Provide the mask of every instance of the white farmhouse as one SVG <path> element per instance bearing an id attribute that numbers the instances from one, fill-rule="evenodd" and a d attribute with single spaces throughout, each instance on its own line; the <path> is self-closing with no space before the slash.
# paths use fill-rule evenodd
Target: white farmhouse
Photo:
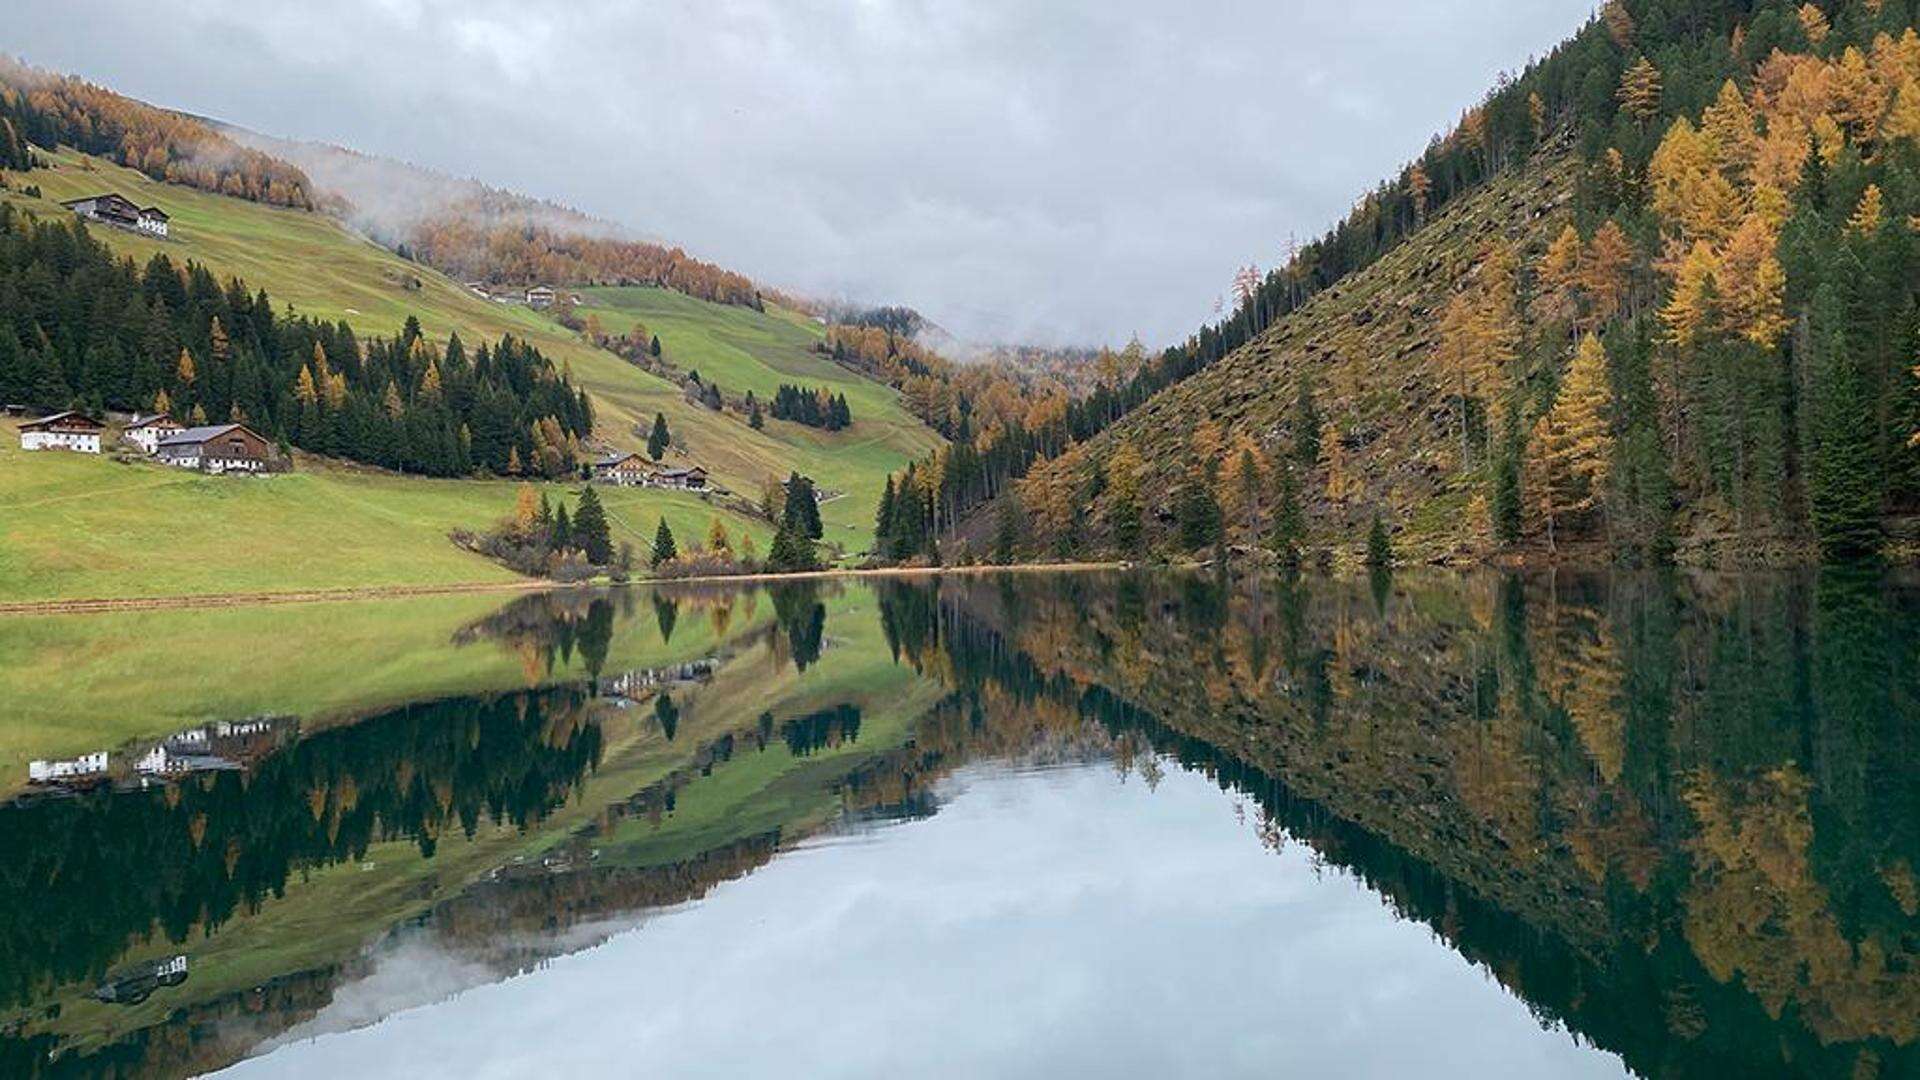
<path id="1" fill-rule="evenodd" d="M 97 195 L 67 201 L 62 204 L 79 216 L 91 220 L 164 238 L 170 234 L 170 217 L 157 206 L 141 207 L 115 191 Z"/>
<path id="2" fill-rule="evenodd" d="M 136 415 L 128 422 L 123 432 L 123 439 L 149 455 L 154 454 L 160 441 L 184 430 L 184 426 L 165 414 Z"/>
<path id="3" fill-rule="evenodd" d="M 21 425 L 20 430 L 21 449 L 27 451 L 50 450 L 66 450 L 85 453 L 97 454 L 101 453 L 101 437 L 104 427 L 101 423 L 76 412 L 61 412 Z"/>

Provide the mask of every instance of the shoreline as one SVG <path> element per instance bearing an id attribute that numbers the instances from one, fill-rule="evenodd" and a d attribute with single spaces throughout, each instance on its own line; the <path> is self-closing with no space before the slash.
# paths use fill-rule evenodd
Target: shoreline
<path id="1" fill-rule="evenodd" d="M 1082 573 L 1126 568 L 1124 563 L 1089 562 L 1065 564 L 1027 564 L 954 567 L 843 569 L 801 572 L 638 579 L 624 583 L 562 583 L 538 580 L 420 585 L 371 586 L 262 592 L 109 598 L 81 598 L 10 602 L 0 601 L 0 616 L 110 614 L 143 611 L 239 606 L 269 606 L 461 595 L 515 594 L 610 588 L 656 587 L 683 584 L 749 584 L 786 581 L 1018 573 Z"/>
<path id="2" fill-rule="evenodd" d="M 10 616 L 106 614 L 235 606 L 269 606 L 489 594 L 509 595 L 599 589 L 657 588 L 684 585 L 759 584 L 809 580 L 872 579 L 1019 574 L 1075 574 L 1148 568 L 1192 570 L 1209 563 L 1139 563 L 1120 561 L 1081 561 L 1066 563 L 977 564 L 968 566 L 845 568 L 813 571 L 637 578 L 624 583 L 596 582 L 565 583 L 533 579 L 429 585 L 356 586 L 264 592 L 194 594 L 141 597 L 52 599 L 28 601 L 0 601 L 0 619 Z M 1403 563 L 1395 569 L 1433 568 L 1456 570 L 1487 568 L 1512 572 L 1592 568 L 1596 564 L 1578 559 L 1540 559 L 1527 554 L 1495 560 Z M 1796 562 L 1775 566 L 1723 567 L 1679 563 L 1673 569 L 1691 572 L 1779 572 L 1819 565 Z M 1912 566 L 1906 558 L 1888 558 L 1881 564 L 1890 570 Z"/>

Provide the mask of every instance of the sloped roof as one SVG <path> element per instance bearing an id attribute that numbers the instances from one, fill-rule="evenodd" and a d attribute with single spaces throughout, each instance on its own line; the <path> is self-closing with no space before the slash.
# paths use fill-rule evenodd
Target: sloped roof
<path id="1" fill-rule="evenodd" d="M 80 413 L 72 411 L 63 411 L 39 418 L 21 425 L 22 430 L 30 430 L 62 423 L 77 423 L 94 428 L 99 428 L 103 426 L 97 421 Z"/>
<path id="2" fill-rule="evenodd" d="M 137 414 L 127 421 L 125 430 L 131 431 L 164 421 L 168 423 L 179 423 L 165 414 Z"/>
<path id="3" fill-rule="evenodd" d="M 161 439 L 159 445 L 184 445 L 204 443 L 243 426 L 235 423 L 190 427 Z"/>

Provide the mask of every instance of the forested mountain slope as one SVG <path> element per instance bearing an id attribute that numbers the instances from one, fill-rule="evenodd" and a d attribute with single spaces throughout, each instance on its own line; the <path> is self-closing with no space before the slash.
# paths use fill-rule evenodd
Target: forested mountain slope
<path id="1" fill-rule="evenodd" d="M 1263 280 L 1248 279 L 1238 311 L 1168 352 L 1115 395 L 1127 416 L 1026 475 L 1017 499 L 961 534 L 975 553 L 1187 555 L 1229 546 L 1291 558 L 1359 549 L 1377 517 L 1403 558 L 1578 557 L 1752 562 L 1912 553 L 1911 519 L 1920 506 L 1920 381 L 1911 373 L 1920 348 L 1916 238 L 1920 219 L 1920 42 L 1910 1 L 1615 0 L 1555 53 L 1503 84 L 1397 177 L 1363 198 L 1345 223 Z M 948 466 L 917 477 L 932 517 L 955 471 Z"/>
<path id="2" fill-rule="evenodd" d="M 1473 514 L 1477 485 L 1453 468 L 1459 444 L 1452 425 L 1451 384 L 1432 369 L 1438 319 L 1457 284 L 1483 273 L 1486 248 L 1499 241 L 1523 250 L 1539 247 L 1569 220 L 1574 162 L 1565 147 L 1546 150 L 1529 168 L 1500 178 L 1443 212 L 1421 232 L 1375 264 L 1312 298 L 1253 341 L 1202 371 L 1163 390 L 1108 430 L 1039 469 L 1021 489 L 1046 538 L 1061 536 L 1058 516 L 1073 506 L 1073 477 L 1103 467 L 1116 453 L 1131 460 L 1146 530 L 1179 544 L 1176 496 L 1187 482 L 1197 440 L 1200 456 L 1234 467 L 1229 486 L 1238 478 L 1238 452 L 1251 447 L 1266 461 L 1299 427 L 1296 387 L 1310 379 L 1321 421 L 1340 432 L 1322 437 L 1322 491 L 1301 493 L 1321 538 L 1336 544 L 1358 523 L 1363 508 L 1378 502 L 1407 508 L 1405 547 L 1423 553 L 1465 549 L 1491 540 L 1483 507 Z M 1109 525 L 1122 486 L 1095 499 Z M 1328 482 L 1342 498 L 1326 496 Z"/>

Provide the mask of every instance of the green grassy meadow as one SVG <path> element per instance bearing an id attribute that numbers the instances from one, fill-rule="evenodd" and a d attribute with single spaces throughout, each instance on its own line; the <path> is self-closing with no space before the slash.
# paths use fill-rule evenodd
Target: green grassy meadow
<path id="1" fill-rule="evenodd" d="M 732 414 L 720 415 L 685 400 L 679 387 L 589 343 L 542 312 L 483 300 L 435 270 L 402 259 L 318 214 L 281 209 L 152 181 L 142 174 L 87 155 L 62 150 L 49 168 L 9 177 L 14 187 L 0 197 L 43 217 L 64 215 L 60 201 L 114 189 L 143 204 L 160 204 L 171 216 L 171 236 L 165 240 L 102 226 L 92 231 L 118 251 L 142 261 L 161 251 L 178 262 L 196 261 L 223 276 L 238 275 L 296 313 L 349 323 L 360 333 L 394 334 L 412 314 L 436 340 L 456 331 L 471 343 L 513 333 L 566 366 L 596 402 L 596 439 L 623 449 L 641 449 L 656 412 L 666 414 L 675 439 L 670 461 L 704 466 L 723 486 L 752 498 L 766 482 L 801 470 L 824 488 L 848 493 L 822 508 L 827 538 L 850 552 L 864 551 L 871 541 L 873 511 L 886 476 L 938 445 L 939 437 L 903 411 L 892 390 L 854 375 L 807 349 L 823 332 L 804 316 L 775 309 L 765 313 L 700 301 L 654 288 L 594 290 L 591 310 L 611 329 L 623 329 L 639 318 L 663 338 L 675 363 L 698 368 L 730 390 L 770 397 L 781 380 L 830 385 L 847 394 L 857 422 L 851 429 L 832 435 L 777 420 L 758 433 Z M 437 581 L 448 568 L 423 555 L 422 577 Z M 39 186 L 44 197 L 32 200 L 17 190 L 30 183 Z M 0 598 L 8 597 L 9 581 L 0 563 Z"/>
<path id="2" fill-rule="evenodd" d="M 813 348 L 824 340 L 824 329 L 803 315 L 775 308 L 765 313 L 700 301 L 661 288 L 608 287 L 583 290 L 587 302 L 577 314 L 597 317 L 608 334 L 625 334 L 638 322 L 663 341 L 663 359 L 682 371 L 697 371 L 732 398 L 750 391 L 769 404 L 781 383 L 824 388 L 846 396 L 855 423 L 844 431 L 831 433 L 768 417 L 764 431 L 756 432 L 734 418 L 696 409 L 698 415 L 681 421 L 695 458 L 731 453 L 741 456 L 740 468 L 755 469 L 757 460 L 786 454 L 823 489 L 846 493 L 821 508 L 826 539 L 856 553 L 871 543 L 873 514 L 887 475 L 938 447 L 940 437 L 907 413 L 896 391 L 841 367 Z M 723 438 L 732 450 L 709 449 L 712 424 L 724 425 Z"/>
<path id="3" fill-rule="evenodd" d="M 506 568 L 456 547 L 447 537 L 450 529 L 485 529 L 512 512 L 517 484 L 509 481 L 431 480 L 336 466 L 308 458 L 291 474 L 262 477 L 207 476 L 143 461 L 123 463 L 105 455 L 20 451 L 16 421 L 0 422 L 0 601 L 239 594 L 361 587 L 503 583 L 521 580 Z M 613 538 L 645 554 L 663 515 L 683 545 L 703 536 L 717 515 L 735 537 L 746 531 L 765 552 L 772 536 L 765 523 L 720 509 L 691 493 L 602 487 Z M 571 498 L 576 486 L 546 485 L 552 499 Z"/>

